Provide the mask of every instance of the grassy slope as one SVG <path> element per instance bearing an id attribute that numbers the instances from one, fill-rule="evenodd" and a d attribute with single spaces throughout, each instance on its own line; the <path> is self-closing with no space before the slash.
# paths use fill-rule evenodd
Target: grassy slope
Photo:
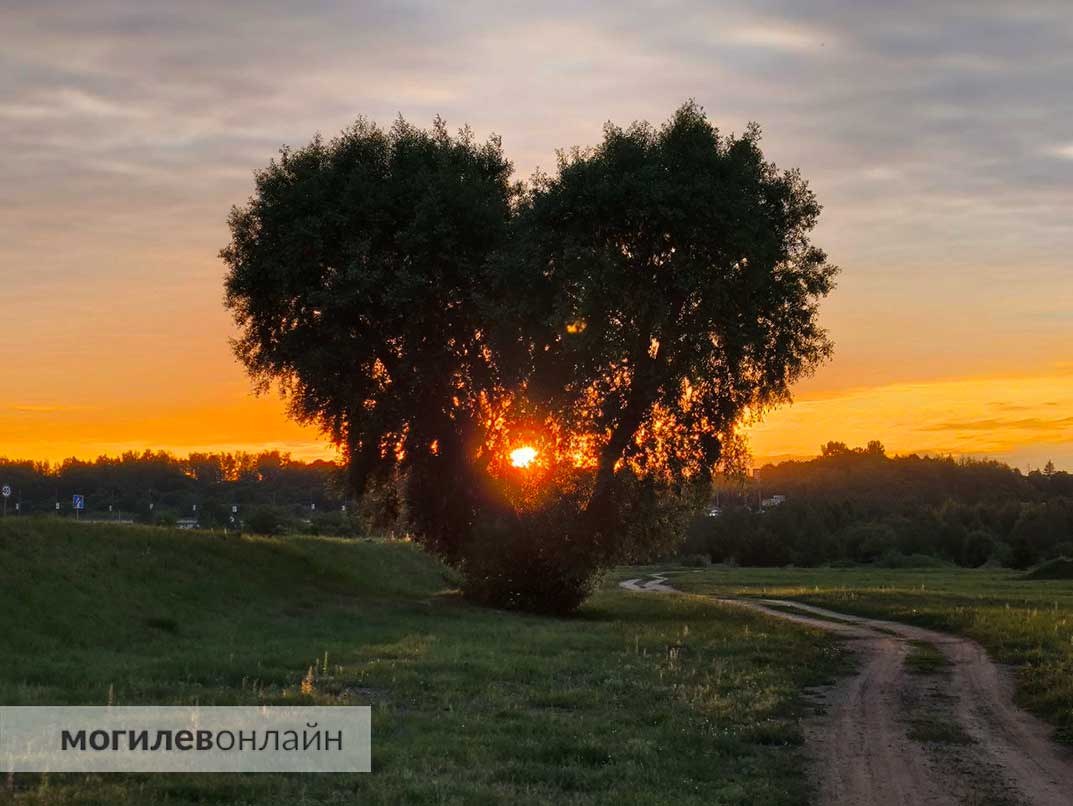
<path id="1" fill-rule="evenodd" d="M 442 568 L 409 545 L 307 538 L 235 538 L 138 527 L 115 528 L 9 518 L 0 527 L 0 703 L 163 704 L 345 703 L 374 705 L 373 775 L 262 776 L 15 776 L 17 803 L 499 803 L 664 803 L 790 804 L 806 802 L 797 724 L 802 688 L 831 676 L 843 661 L 827 638 L 694 597 L 626 594 L 609 585 L 573 620 L 554 620 L 479 609 L 458 601 Z M 311 693 L 301 693 L 301 682 L 311 665 L 318 669 Z"/>
<path id="2" fill-rule="evenodd" d="M 773 596 L 792 598 L 846 612 L 901 621 L 965 635 L 978 640 L 995 659 L 1017 666 L 1018 698 L 1023 705 L 1056 725 L 1059 739 L 1073 743 L 1073 582 L 1060 580 L 1026 580 L 1021 573 L 995 569 L 733 569 L 716 567 L 695 572 L 685 570 L 676 574 L 673 582 L 682 589 L 700 593 Z"/>

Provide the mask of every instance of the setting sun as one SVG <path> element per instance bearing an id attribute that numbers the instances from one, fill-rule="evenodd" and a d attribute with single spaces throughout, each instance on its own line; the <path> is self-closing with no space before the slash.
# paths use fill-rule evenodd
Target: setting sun
<path id="1" fill-rule="evenodd" d="M 510 455 L 511 463 L 514 467 L 523 468 L 528 468 L 537 455 L 537 450 L 529 446 L 525 446 L 513 450 Z"/>

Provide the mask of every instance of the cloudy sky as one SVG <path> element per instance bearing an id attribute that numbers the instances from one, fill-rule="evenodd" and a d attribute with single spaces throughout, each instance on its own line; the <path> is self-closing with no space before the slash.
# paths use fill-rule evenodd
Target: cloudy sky
<path id="1" fill-rule="evenodd" d="M 360 114 L 388 124 L 398 113 L 422 123 L 438 114 L 481 135 L 499 133 L 522 179 L 538 166 L 553 167 L 555 148 L 597 142 L 604 121 L 663 120 L 688 97 L 696 98 L 722 130 L 739 132 L 752 120 L 763 126 L 765 151 L 781 167 L 800 167 L 826 208 L 815 238 L 844 272 L 822 315 L 836 342 L 836 358 L 797 391 L 797 401 L 751 432 L 758 458 L 813 454 L 827 438 L 858 444 L 877 437 L 891 449 L 996 456 L 1026 467 L 1048 460 L 1073 470 L 1073 8 L 1069 2 L 921 2 L 838 0 L 811 2 L 520 3 L 326 2 L 66 2 L 2 0 L 0 18 L 0 455 L 55 459 L 150 446 L 174 450 L 279 447 L 306 457 L 331 452 L 315 432 L 288 423 L 277 398 L 255 398 L 227 346 L 233 329 L 222 304 L 220 249 L 227 241 L 226 211 L 249 196 L 253 174 L 281 145 L 339 131 Z"/>

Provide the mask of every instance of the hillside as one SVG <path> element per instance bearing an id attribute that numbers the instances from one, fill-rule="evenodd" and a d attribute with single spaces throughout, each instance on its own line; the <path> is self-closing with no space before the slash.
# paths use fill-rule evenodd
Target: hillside
<path id="1" fill-rule="evenodd" d="M 7 518 L 0 530 L 0 628 L 17 664 L 25 660 L 29 679 L 49 678 L 36 665 L 34 654 L 62 647 L 72 665 L 77 665 L 79 654 L 132 649 L 145 654 L 220 636 L 222 630 L 238 631 L 254 618 L 328 605 L 341 597 L 372 598 L 431 595 L 446 587 L 443 569 L 411 545 L 402 543 L 346 542 L 324 538 L 226 538 L 206 533 L 133 526 L 82 525 L 72 521 Z"/>
<path id="2" fill-rule="evenodd" d="M 645 598 L 605 586 L 575 619 L 542 618 L 474 607 L 459 600 L 444 569 L 409 543 L 290 536 L 285 538 L 232 537 L 154 527 L 88 525 L 60 519 L 6 518 L 0 523 L 0 701 L 6 704 L 256 704 L 371 705 L 373 709 L 373 775 L 181 775 L 141 776 L 16 775 L 11 785 L 19 804 L 62 804 L 327 803 L 550 803 L 805 804 L 799 718 L 806 708 L 803 689 L 827 680 L 840 666 L 840 655 L 830 641 L 695 597 Z"/>
<path id="3" fill-rule="evenodd" d="M 967 504 L 1005 502 L 1036 502 L 1055 497 L 1073 497 L 1073 475 L 1059 471 L 1025 473 L 1002 462 L 918 455 L 888 456 L 879 441 L 862 448 L 851 448 L 840 442 L 829 442 L 823 446 L 821 455 L 812 459 L 769 464 L 756 470 L 756 483 L 767 493 L 855 500 L 859 505 L 885 509 L 907 504 L 939 505 L 948 499 Z"/>

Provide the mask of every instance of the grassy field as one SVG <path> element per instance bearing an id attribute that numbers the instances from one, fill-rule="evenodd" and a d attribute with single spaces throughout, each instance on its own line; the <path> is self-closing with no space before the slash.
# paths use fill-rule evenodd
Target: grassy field
<path id="1" fill-rule="evenodd" d="M 705 569 L 683 569 L 670 573 L 670 581 L 679 589 L 696 593 L 791 598 L 844 612 L 905 622 L 965 635 L 979 641 L 996 660 L 1016 665 L 1019 703 L 1056 725 L 1058 739 L 1073 744 L 1073 580 L 1028 580 L 1023 573 L 999 569 L 880 569 L 856 568 L 794 569 L 749 569 L 714 567 Z"/>
<path id="2" fill-rule="evenodd" d="M 557 620 L 479 609 L 460 601 L 445 570 L 409 544 L 305 538 L 240 538 L 153 528 L 90 526 L 67 522 L 8 518 L 0 524 L 0 704 L 371 704 L 374 710 L 372 775 L 17 775 L 0 784 L 0 798 L 19 803 L 182 804 L 479 803 L 798 804 L 807 802 L 797 718 L 806 707 L 802 688 L 831 678 L 847 661 L 828 637 L 695 597 L 626 594 L 609 582 L 576 619 Z"/>

